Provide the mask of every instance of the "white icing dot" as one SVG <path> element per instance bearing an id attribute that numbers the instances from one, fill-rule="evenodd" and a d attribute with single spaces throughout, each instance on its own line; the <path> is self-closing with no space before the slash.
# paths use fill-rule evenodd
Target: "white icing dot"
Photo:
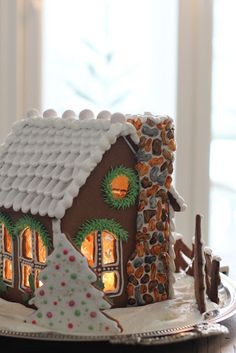
<path id="1" fill-rule="evenodd" d="M 26 114 L 27 118 L 36 117 L 38 117 L 40 115 L 38 110 L 36 109 L 32 109 L 26 112 L 28 113 Z"/>
<path id="2" fill-rule="evenodd" d="M 52 109 L 49 109 L 45 111 L 44 110 L 43 117 L 47 118 L 52 117 L 57 117 L 57 112 L 56 111 Z"/>
<path id="3" fill-rule="evenodd" d="M 111 116 L 111 113 L 109 111 L 105 110 L 98 113 L 100 114 L 97 115 L 97 119 L 109 120 Z"/>
<path id="4" fill-rule="evenodd" d="M 66 110 L 66 112 L 65 110 L 62 116 L 62 118 L 66 118 L 64 119 L 71 118 L 76 118 L 76 115 L 74 111 L 70 110 Z"/>
<path id="5" fill-rule="evenodd" d="M 125 116 L 121 113 L 116 113 L 112 114 L 111 118 L 111 122 L 114 123 L 125 123 L 126 121 L 126 120 Z"/>
<path id="6" fill-rule="evenodd" d="M 94 119 L 94 114 L 91 110 L 87 109 L 83 110 L 79 113 L 79 119 L 82 120 Z"/>

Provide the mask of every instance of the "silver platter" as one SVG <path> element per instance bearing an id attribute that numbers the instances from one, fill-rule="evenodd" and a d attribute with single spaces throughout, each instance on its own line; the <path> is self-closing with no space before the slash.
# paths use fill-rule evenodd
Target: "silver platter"
<path id="1" fill-rule="evenodd" d="M 8 337 L 20 338 L 50 341 L 81 341 L 85 342 L 92 341 L 105 341 L 114 344 L 127 344 L 156 345 L 180 342 L 189 340 L 194 338 L 207 337 L 220 334 L 227 334 L 228 330 L 225 326 L 221 325 L 220 322 L 229 318 L 236 312 L 236 283 L 228 277 L 222 274 L 221 277 L 222 283 L 219 289 L 220 302 L 223 304 L 218 309 L 208 312 L 204 316 L 204 320 L 199 324 L 192 326 L 193 325 L 172 328 L 170 329 L 153 331 L 142 333 L 138 332 L 134 334 L 107 336 L 71 335 L 54 332 L 23 332 L 0 329 L 0 335 Z"/>

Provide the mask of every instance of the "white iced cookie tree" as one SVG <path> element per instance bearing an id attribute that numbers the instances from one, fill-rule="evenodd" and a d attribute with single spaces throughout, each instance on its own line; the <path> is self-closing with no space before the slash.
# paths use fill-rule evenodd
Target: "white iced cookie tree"
<path id="1" fill-rule="evenodd" d="M 26 321 L 30 323 L 39 325 L 49 329 L 72 333 L 91 334 L 116 334 L 121 331 L 118 322 L 104 314 L 101 310 L 108 309 L 112 306 L 105 300 L 103 291 L 95 287 L 93 284 L 97 279 L 96 275 L 89 267 L 86 258 L 78 251 L 73 247 L 64 234 L 58 233 L 55 238 L 54 250 L 47 260 L 47 266 L 40 274 L 40 279 L 44 284 L 35 290 L 35 297 L 31 299 L 30 303 L 35 305 L 37 309 Z"/>

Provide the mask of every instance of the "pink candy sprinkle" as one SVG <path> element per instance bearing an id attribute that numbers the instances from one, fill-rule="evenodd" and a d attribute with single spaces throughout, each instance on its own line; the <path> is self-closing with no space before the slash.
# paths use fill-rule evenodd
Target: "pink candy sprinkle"
<path id="1" fill-rule="evenodd" d="M 74 300 L 70 300 L 69 302 L 69 306 L 73 307 L 75 305 L 75 301 Z"/>
<path id="2" fill-rule="evenodd" d="M 72 255 L 69 257 L 69 261 L 74 262 L 75 261 L 75 257 L 76 256 Z"/>
<path id="3" fill-rule="evenodd" d="M 51 312 L 47 312 L 47 316 L 48 318 L 52 318 L 52 316 L 53 316 Z"/>
<path id="4" fill-rule="evenodd" d="M 90 298 L 92 296 L 90 295 L 92 294 L 88 293 L 86 295 L 87 298 Z"/>
<path id="5" fill-rule="evenodd" d="M 40 296 L 44 296 L 45 294 L 44 290 L 40 290 L 39 293 Z"/>
<path id="6" fill-rule="evenodd" d="M 67 255 L 68 254 L 68 250 L 66 249 L 64 249 L 63 252 L 64 255 Z"/>
<path id="7" fill-rule="evenodd" d="M 73 328 L 73 324 L 71 323 L 69 323 L 68 326 L 69 329 L 72 329 Z"/>
<path id="8" fill-rule="evenodd" d="M 96 312 L 91 312 L 90 315 L 91 318 L 95 318 L 97 316 Z"/>

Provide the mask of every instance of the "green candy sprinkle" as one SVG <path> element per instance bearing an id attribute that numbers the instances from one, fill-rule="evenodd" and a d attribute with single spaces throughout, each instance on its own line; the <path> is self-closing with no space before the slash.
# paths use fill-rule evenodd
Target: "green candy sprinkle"
<path id="1" fill-rule="evenodd" d="M 93 326 L 91 324 L 90 326 L 89 324 L 88 329 L 92 331 L 93 330 Z"/>
<path id="2" fill-rule="evenodd" d="M 73 279 L 77 279 L 77 274 L 76 273 L 73 273 L 70 275 L 71 279 L 75 280 Z"/>
<path id="3" fill-rule="evenodd" d="M 56 258 L 60 258 L 61 256 L 62 255 L 58 253 L 57 255 L 56 253 Z"/>
<path id="4" fill-rule="evenodd" d="M 53 323 L 51 322 L 48 324 L 51 326 L 53 326 Z"/>
<path id="5" fill-rule="evenodd" d="M 60 315 L 64 316 L 62 315 L 64 315 L 64 311 L 60 311 Z"/>
<path id="6" fill-rule="evenodd" d="M 48 304 L 48 301 L 47 300 L 43 300 L 43 304 Z"/>
<path id="7" fill-rule="evenodd" d="M 38 312 L 37 315 L 38 318 L 42 318 L 42 316 L 43 316 L 41 312 Z"/>
<path id="8" fill-rule="evenodd" d="M 81 313 L 79 309 L 76 309 L 74 312 L 75 316 L 77 316 L 77 317 L 81 315 Z"/>
<path id="9" fill-rule="evenodd" d="M 48 276 L 47 275 L 43 275 L 42 278 L 43 280 L 47 280 L 48 278 Z"/>

